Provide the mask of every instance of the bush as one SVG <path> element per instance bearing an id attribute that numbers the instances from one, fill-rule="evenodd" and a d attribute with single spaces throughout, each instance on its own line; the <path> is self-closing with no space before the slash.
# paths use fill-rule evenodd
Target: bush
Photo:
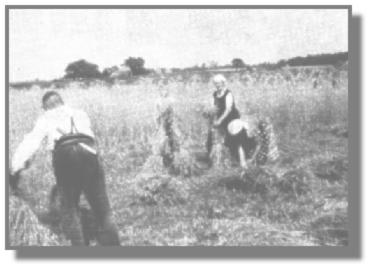
<path id="1" fill-rule="evenodd" d="M 70 63 L 66 68 L 65 71 L 65 78 L 74 79 L 83 78 L 88 79 L 97 78 L 101 78 L 101 74 L 98 69 L 98 65 L 90 63 L 83 59 Z"/>
<path id="2" fill-rule="evenodd" d="M 129 58 L 125 60 L 124 65 L 130 68 L 131 71 L 134 76 L 149 74 L 148 73 L 144 66 L 145 62 L 143 58 L 139 57 L 129 57 Z"/>

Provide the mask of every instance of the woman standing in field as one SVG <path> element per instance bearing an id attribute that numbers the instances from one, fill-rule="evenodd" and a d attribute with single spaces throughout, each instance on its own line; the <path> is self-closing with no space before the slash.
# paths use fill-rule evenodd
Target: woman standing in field
<path id="1" fill-rule="evenodd" d="M 230 122 L 235 119 L 240 119 L 240 114 L 236 107 L 233 96 L 231 91 L 227 89 L 225 76 L 219 74 L 213 78 L 213 82 L 217 90 L 213 94 L 214 104 L 216 109 L 216 113 L 215 118 L 213 125 L 218 128 L 218 129 L 225 137 L 227 134 L 227 127 Z"/>
<path id="2" fill-rule="evenodd" d="M 240 162 L 240 166 L 245 170 L 248 166 L 248 162 L 256 164 L 262 164 L 266 162 L 269 157 L 276 158 L 277 154 L 277 150 L 272 127 L 267 120 L 260 120 L 252 116 L 248 116 L 242 119 L 240 114 L 236 107 L 231 91 L 227 89 L 225 76 L 218 74 L 213 79 L 216 90 L 213 95 L 215 110 L 215 118 L 212 125 L 218 130 L 214 134 L 216 138 L 215 152 L 217 152 L 217 163 L 221 162 L 222 145 L 224 145 L 229 149 L 232 156 Z M 208 136 L 208 140 L 212 141 L 212 131 Z M 207 148 L 210 156 L 212 152 L 211 146 Z M 208 146 L 212 144 L 209 141 Z"/>
<path id="3" fill-rule="evenodd" d="M 208 135 L 208 141 L 207 143 L 208 153 L 210 157 L 214 156 L 217 164 L 221 164 L 222 158 L 223 145 L 227 146 L 226 143 L 228 135 L 228 128 L 229 123 L 235 119 L 240 119 L 240 114 L 235 105 L 234 99 L 231 91 L 227 89 L 225 76 L 219 74 L 213 77 L 213 82 L 216 89 L 213 93 L 214 114 L 212 118 L 212 127 L 216 130 L 210 129 Z"/>

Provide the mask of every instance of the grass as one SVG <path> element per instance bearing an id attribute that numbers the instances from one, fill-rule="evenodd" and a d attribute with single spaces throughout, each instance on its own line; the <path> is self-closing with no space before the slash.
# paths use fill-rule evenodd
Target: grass
<path id="1" fill-rule="evenodd" d="M 235 167 L 208 169 L 198 157 L 204 154 L 207 135 L 207 122 L 201 115 L 210 108 L 213 85 L 202 78 L 191 81 L 173 78 L 168 86 L 172 96 L 176 99 L 174 107 L 177 121 L 183 136 L 181 143 L 189 161 L 195 162 L 196 167 L 191 174 L 172 175 L 164 171 L 160 158 L 152 154 L 152 146 L 157 139 L 154 100 L 158 98 L 156 82 L 145 78 L 128 85 L 117 84 L 112 87 L 95 86 L 85 89 L 72 85 L 60 91 L 67 104 L 85 110 L 90 116 L 97 139 L 105 170 L 109 194 L 122 245 L 180 245 L 277 246 L 348 245 L 347 232 L 347 194 L 349 181 L 347 177 L 348 145 L 347 133 L 348 109 L 347 72 L 338 70 L 337 86 L 332 85 L 333 71 L 315 70 L 311 72 L 299 72 L 296 76 L 284 70 L 249 74 L 232 74 L 229 79 L 229 87 L 234 94 L 238 108 L 244 114 L 258 114 L 271 119 L 277 134 L 281 157 L 277 164 L 263 167 L 253 174 L 242 178 L 239 169 Z M 31 130 L 34 122 L 41 112 L 40 99 L 46 90 L 16 90 L 10 89 L 10 122 L 9 133 L 10 157 L 23 136 Z M 34 201 L 33 212 L 38 216 L 48 210 L 48 199 L 50 188 L 55 183 L 49 154 L 44 149 L 35 156 L 32 167 L 23 174 L 22 188 L 32 196 Z M 35 242 L 18 242 L 17 235 L 11 234 L 12 243 L 35 246 Z M 320 71 L 318 88 L 313 88 L 313 75 Z M 27 222 L 31 226 L 37 220 L 31 219 Z"/>

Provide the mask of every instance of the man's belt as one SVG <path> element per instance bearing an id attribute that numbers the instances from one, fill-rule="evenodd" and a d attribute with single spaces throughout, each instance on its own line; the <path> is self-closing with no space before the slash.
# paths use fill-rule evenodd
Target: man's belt
<path id="1" fill-rule="evenodd" d="M 77 134 L 70 134 L 64 135 L 57 141 L 56 141 L 54 149 L 56 150 L 61 147 L 64 146 L 77 144 L 93 154 L 97 154 L 97 151 L 86 143 L 94 143 L 94 139 L 90 136 L 85 134 L 79 133 L 75 133 Z"/>

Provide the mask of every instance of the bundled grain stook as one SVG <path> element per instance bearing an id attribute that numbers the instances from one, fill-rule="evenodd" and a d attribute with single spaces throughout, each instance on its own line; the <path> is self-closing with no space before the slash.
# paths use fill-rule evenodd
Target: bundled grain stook
<path id="1" fill-rule="evenodd" d="M 19 246 L 59 246 L 70 245 L 69 242 L 53 232 L 52 230 L 40 222 L 37 216 L 33 211 L 30 206 L 19 198 L 15 196 L 10 196 L 9 201 L 9 240 L 10 246 L 18 247 Z"/>
<path id="2" fill-rule="evenodd" d="M 162 85 L 160 85 L 159 94 L 160 92 L 160 97 L 156 103 L 156 115 L 155 119 L 156 123 L 156 132 L 154 132 L 154 137 L 152 141 L 152 154 L 143 168 L 148 171 L 150 166 L 156 172 L 161 172 L 165 170 L 169 173 L 176 175 L 191 176 L 193 169 L 193 161 L 191 155 L 186 147 L 187 147 L 185 137 L 180 128 L 180 121 L 175 112 L 174 106 L 175 101 L 169 94 L 169 90 Z M 159 164 L 161 160 L 161 165 Z"/>

